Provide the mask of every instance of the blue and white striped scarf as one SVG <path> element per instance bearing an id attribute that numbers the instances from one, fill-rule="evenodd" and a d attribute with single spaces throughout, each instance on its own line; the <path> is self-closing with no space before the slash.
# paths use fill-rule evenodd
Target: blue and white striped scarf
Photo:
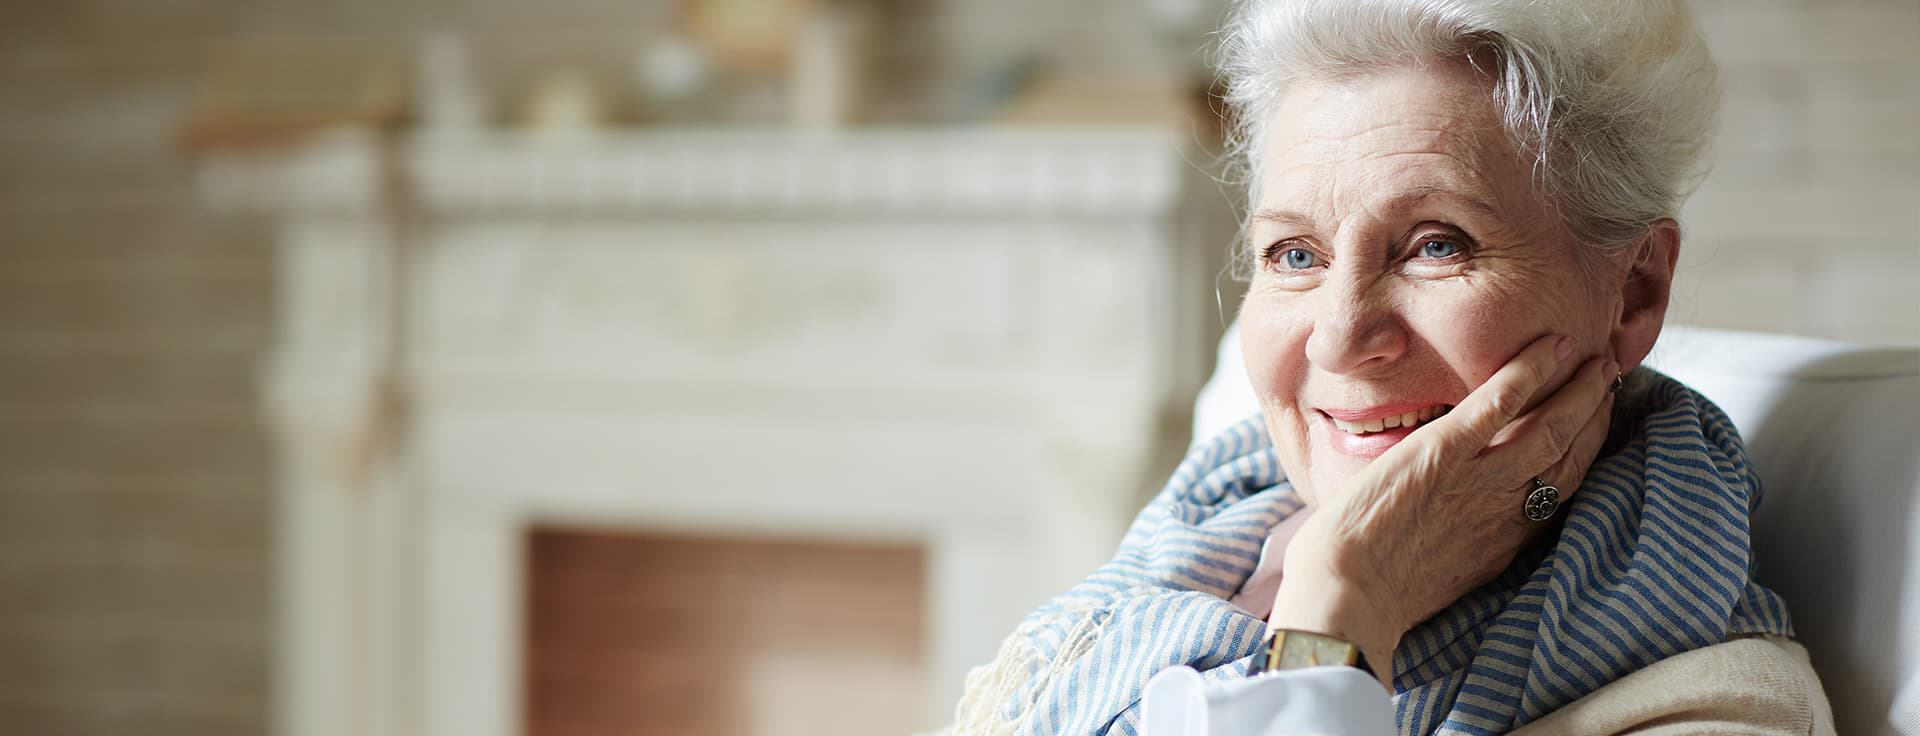
<path id="1" fill-rule="evenodd" d="M 1703 396 L 1667 377 L 1647 370 L 1646 412 L 1623 448 L 1597 460 L 1580 489 L 1563 508 L 1566 523 L 1559 537 L 1524 551 L 1500 577 L 1405 634 L 1393 660 L 1394 701 L 1401 733 L 1489 734 L 1522 726 L 1657 660 L 1745 635 L 1792 635 L 1787 610 L 1778 595 L 1754 582 L 1749 516 L 1760 500 L 1760 487 L 1731 421 Z M 985 717 L 991 730 L 1038 734 L 1139 733 L 1139 692 L 1149 677 L 1165 667 L 1188 664 L 1210 681 L 1242 676 L 1264 633 L 1264 622 L 1227 604 L 1256 567 L 1268 531 L 1302 506 L 1284 477 L 1259 416 L 1254 416 L 1191 451 L 1164 488 L 1131 525 L 1115 557 L 1078 585 L 1032 612 L 1007 640 L 994 664 L 974 671 L 960 709 L 962 733 Z"/>

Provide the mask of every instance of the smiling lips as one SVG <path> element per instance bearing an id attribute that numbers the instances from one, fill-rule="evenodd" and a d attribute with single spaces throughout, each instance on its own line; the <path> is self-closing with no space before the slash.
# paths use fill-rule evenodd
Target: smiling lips
<path id="1" fill-rule="evenodd" d="M 1383 454 L 1413 432 L 1416 427 L 1446 414 L 1454 405 L 1433 403 L 1404 403 L 1357 410 L 1323 409 L 1318 412 L 1325 420 L 1328 440 L 1333 449 L 1342 454 L 1370 459 Z"/>
<path id="2" fill-rule="evenodd" d="M 1322 410 L 1340 432 L 1356 435 L 1364 435 L 1401 427 L 1410 428 L 1444 414 L 1453 407 L 1447 404 L 1436 404 L 1396 413 L 1383 413 L 1382 408 L 1390 412 L 1400 407 L 1385 407 L 1358 411 Z"/>

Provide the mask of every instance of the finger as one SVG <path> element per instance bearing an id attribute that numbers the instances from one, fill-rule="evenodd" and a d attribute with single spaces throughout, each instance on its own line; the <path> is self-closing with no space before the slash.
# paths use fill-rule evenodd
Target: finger
<path id="1" fill-rule="evenodd" d="M 1537 392 L 1549 382 L 1562 362 L 1573 353 L 1571 338 L 1549 335 L 1535 340 L 1471 393 L 1452 411 L 1434 423 L 1437 429 L 1443 429 L 1443 443 L 1451 446 L 1450 454 L 1476 455 L 1488 446 L 1498 432 L 1521 414 Z"/>
<path id="2" fill-rule="evenodd" d="M 1609 392 L 1582 426 L 1566 456 L 1535 476 L 1559 492 L 1555 498 L 1556 505 L 1566 505 L 1586 481 L 1586 475 L 1601 447 L 1607 443 L 1607 429 L 1613 425 L 1613 394 Z M 1508 513 L 1504 516 L 1512 526 L 1524 529 L 1537 527 L 1541 524 L 1524 513 L 1525 505 L 1521 503 L 1522 513 Z M 1514 485 L 1520 490 L 1512 497 L 1523 502 L 1532 499 L 1535 485 L 1527 478 Z"/>
<path id="3" fill-rule="evenodd" d="M 1512 423 L 1510 437 L 1488 451 L 1489 456 L 1498 456 L 1505 467 L 1526 468 L 1547 468 L 1558 463 L 1575 449 L 1576 443 L 1610 395 L 1609 389 L 1618 371 L 1618 364 L 1603 357 L 1587 361 L 1570 381 L 1541 404 Z"/>
<path id="4" fill-rule="evenodd" d="M 1547 471 L 1546 479 L 1559 481 L 1563 500 L 1573 494 L 1584 481 L 1585 477 L 1601 450 L 1609 434 L 1616 395 L 1610 391 L 1585 423 L 1567 453 Z"/>

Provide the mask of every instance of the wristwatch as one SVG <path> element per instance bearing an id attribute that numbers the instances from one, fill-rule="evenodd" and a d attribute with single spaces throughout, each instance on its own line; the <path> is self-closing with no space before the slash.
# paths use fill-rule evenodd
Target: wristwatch
<path id="1" fill-rule="evenodd" d="M 1265 646 L 1249 665 L 1247 675 L 1251 676 L 1265 672 L 1328 665 L 1356 667 L 1371 676 L 1377 676 L 1359 647 L 1331 636 L 1312 632 L 1274 628 L 1270 633 Z"/>

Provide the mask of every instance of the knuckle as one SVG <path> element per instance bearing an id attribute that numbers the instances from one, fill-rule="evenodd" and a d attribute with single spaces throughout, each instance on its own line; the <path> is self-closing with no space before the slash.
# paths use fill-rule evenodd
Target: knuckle
<path id="1" fill-rule="evenodd" d="M 1558 450 L 1564 450 L 1571 447 L 1578 436 L 1580 428 L 1572 417 L 1562 417 L 1551 418 L 1545 425 L 1545 432 L 1552 447 Z"/>
<path id="2" fill-rule="evenodd" d="M 1521 412 L 1530 393 L 1520 386 L 1508 385 L 1500 388 L 1491 398 L 1491 405 L 1497 415 L 1510 419 L 1517 416 Z"/>
<path id="3" fill-rule="evenodd" d="M 1529 365 L 1527 373 L 1529 381 L 1535 386 L 1544 385 L 1551 379 L 1558 362 L 1537 361 Z"/>

